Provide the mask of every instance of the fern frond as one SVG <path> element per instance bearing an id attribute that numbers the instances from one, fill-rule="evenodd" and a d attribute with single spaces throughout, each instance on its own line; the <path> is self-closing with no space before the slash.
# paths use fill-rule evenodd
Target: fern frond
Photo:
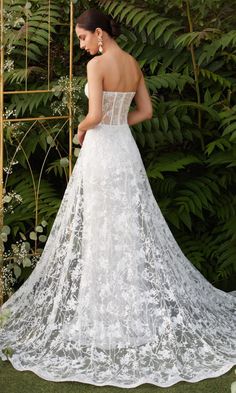
<path id="1" fill-rule="evenodd" d="M 167 43 L 170 39 L 181 27 L 178 21 L 173 19 L 162 16 L 156 12 L 146 9 L 139 7 L 134 4 L 128 4 L 124 1 L 101 1 L 103 0 L 97 2 L 103 7 L 106 12 L 124 23 L 128 26 L 136 29 L 140 33 L 145 30 L 148 36 L 153 35 L 154 39 L 156 40 L 164 36 L 164 42 Z M 168 33 L 166 29 L 167 29 L 168 27 Z"/>
<path id="2" fill-rule="evenodd" d="M 21 228 L 21 223 L 26 221 L 31 222 L 31 225 L 34 225 L 35 214 L 36 204 L 34 191 L 31 177 L 29 176 L 27 171 L 22 172 L 22 168 L 17 177 L 10 177 L 9 179 L 8 186 L 12 188 L 16 193 L 21 195 L 22 199 L 22 203 L 14 209 L 14 214 L 7 215 L 6 213 L 5 220 L 6 225 L 13 227 L 18 226 Z M 52 222 L 58 210 L 61 200 L 59 196 L 58 192 L 52 184 L 47 180 L 42 179 L 39 192 L 38 206 L 39 210 L 38 212 L 39 218 L 46 218 L 47 221 Z M 36 178 L 38 176 L 35 174 Z"/>
<path id="3" fill-rule="evenodd" d="M 232 145 L 227 139 L 223 138 L 219 138 L 215 140 L 206 145 L 206 147 L 205 151 L 208 156 L 217 148 L 223 151 L 228 150 L 232 148 Z"/>
<path id="4" fill-rule="evenodd" d="M 171 153 L 172 154 L 163 154 L 160 158 L 159 156 L 158 161 L 153 164 L 150 164 L 148 168 L 147 169 L 147 173 L 150 178 L 152 177 L 154 178 L 159 177 L 159 175 L 163 172 L 176 172 L 188 165 L 190 164 L 197 163 L 201 163 L 201 161 L 197 156 L 191 155 L 187 155 L 183 153 L 179 152 L 175 152 L 175 154 Z"/>
<path id="5" fill-rule="evenodd" d="M 151 76 L 147 78 L 146 79 L 147 84 L 151 91 L 155 92 L 156 91 L 161 88 L 170 88 L 173 92 L 173 90 L 178 89 L 180 93 L 184 88 L 187 83 L 191 84 L 193 83 L 193 79 L 187 75 L 180 75 L 182 74 L 171 72 L 173 73 L 163 73 L 156 76 Z"/>
<path id="6" fill-rule="evenodd" d="M 46 75 L 46 70 L 41 67 L 34 66 L 29 66 L 26 73 L 26 69 L 15 69 L 11 71 L 5 73 L 5 82 L 16 83 L 22 83 L 26 78 L 26 76 L 27 74 L 27 78 L 33 73 L 37 74 Z"/>
<path id="7" fill-rule="evenodd" d="M 200 74 L 205 78 L 212 79 L 214 82 L 218 82 L 221 86 L 226 87 L 231 87 L 232 83 L 227 79 L 223 77 L 220 75 L 208 70 L 201 68 L 200 69 Z"/>

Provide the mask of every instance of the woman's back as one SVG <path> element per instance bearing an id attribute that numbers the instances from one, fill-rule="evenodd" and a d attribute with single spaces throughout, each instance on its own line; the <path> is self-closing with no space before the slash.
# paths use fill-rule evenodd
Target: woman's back
<path id="1" fill-rule="evenodd" d="M 135 92 L 134 99 L 136 106 L 136 110 L 129 114 L 128 122 L 131 125 L 148 118 L 152 117 L 152 106 L 150 97 L 145 83 L 143 74 L 138 63 L 134 57 L 117 46 L 115 46 L 100 56 L 96 56 L 88 63 L 94 63 L 93 69 L 91 73 L 98 75 L 99 74 L 102 81 L 102 90 L 110 92 Z M 93 100 L 95 109 L 98 111 L 99 104 Z"/>
<path id="2" fill-rule="evenodd" d="M 129 92 L 133 92 L 137 90 L 139 82 L 141 78 L 141 72 L 139 67 L 135 59 L 131 55 L 120 49 L 116 49 L 107 53 L 106 53 L 99 57 L 99 66 L 103 75 L 103 91 Z"/>

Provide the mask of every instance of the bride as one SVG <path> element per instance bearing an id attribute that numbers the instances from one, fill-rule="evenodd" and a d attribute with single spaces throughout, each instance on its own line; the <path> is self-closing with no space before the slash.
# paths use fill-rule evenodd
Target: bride
<path id="1" fill-rule="evenodd" d="M 76 27 L 76 33 L 80 42 L 80 48 L 85 50 L 94 56 L 99 51 L 103 56 L 96 56 L 88 62 L 87 67 L 88 88 L 89 100 L 89 112 L 84 121 L 78 126 L 78 135 L 81 145 L 87 130 L 96 126 L 103 120 L 102 96 L 104 91 L 111 92 L 129 93 L 135 92 L 134 98 L 137 109 L 129 113 L 127 121 L 129 125 L 132 125 L 152 117 L 152 106 L 150 97 L 145 84 L 143 75 L 137 62 L 131 55 L 121 49 L 113 38 L 119 31 L 118 27 L 108 17 L 104 17 L 101 13 L 96 10 L 92 9 L 79 17 Z M 110 124 L 109 118 L 105 123 Z"/>
<path id="2" fill-rule="evenodd" d="M 9 312 L 9 316 L 0 329 L 0 356 L 6 361 L 5 349 L 11 347 L 14 353 L 9 359 L 16 370 L 30 370 L 46 380 L 55 381 L 77 381 L 99 386 L 110 385 L 129 388 L 148 383 L 163 387 L 171 386 L 179 381 L 195 382 L 224 374 L 236 364 L 236 297 L 212 286 L 183 254 L 172 234 L 153 195 L 139 151 L 129 126 L 150 118 L 152 114 L 152 105 L 139 65 L 135 59 L 119 47 L 115 40 L 119 30 L 114 21 L 96 9 L 89 9 L 79 16 L 76 23 L 76 33 L 80 42 L 80 47 L 95 56 L 87 65 L 88 83 L 84 89 L 89 101 L 88 114 L 78 127 L 78 135 L 81 149 L 42 255 L 31 275 L 24 283 L 2 306 L 1 313 Z M 133 98 L 136 105 L 136 110 L 129 111 Z"/>

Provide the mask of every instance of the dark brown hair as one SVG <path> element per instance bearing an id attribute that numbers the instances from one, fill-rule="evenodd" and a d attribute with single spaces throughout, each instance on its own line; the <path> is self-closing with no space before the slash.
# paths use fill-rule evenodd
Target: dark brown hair
<path id="1" fill-rule="evenodd" d="M 120 26 L 109 16 L 104 14 L 99 10 L 95 8 L 91 8 L 83 12 L 76 20 L 76 25 L 89 31 L 93 32 L 99 27 L 103 30 L 107 32 L 111 37 L 116 37 L 120 35 Z"/>

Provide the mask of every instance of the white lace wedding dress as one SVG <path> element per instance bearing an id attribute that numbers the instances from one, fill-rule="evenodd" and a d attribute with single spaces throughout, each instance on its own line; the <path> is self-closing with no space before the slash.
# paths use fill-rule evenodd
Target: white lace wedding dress
<path id="1" fill-rule="evenodd" d="M 172 385 L 182 380 L 192 382 L 224 374 L 236 364 L 236 297 L 212 286 L 184 255 L 175 240 L 154 198 L 140 154 L 127 122 L 127 114 L 135 92 L 103 92 L 103 118 L 100 124 L 87 132 L 81 149 L 42 255 L 30 277 L 23 284 L 2 306 L 1 311 L 11 310 L 11 315 L 0 330 L 0 349 L 11 347 L 15 352 L 9 360 L 17 370 L 30 370 L 46 380 L 57 381 L 77 381 L 100 386 L 111 385 L 128 388 L 148 383 L 164 387 Z M 2 359 L 7 360 L 6 356 L 1 352 Z"/>

